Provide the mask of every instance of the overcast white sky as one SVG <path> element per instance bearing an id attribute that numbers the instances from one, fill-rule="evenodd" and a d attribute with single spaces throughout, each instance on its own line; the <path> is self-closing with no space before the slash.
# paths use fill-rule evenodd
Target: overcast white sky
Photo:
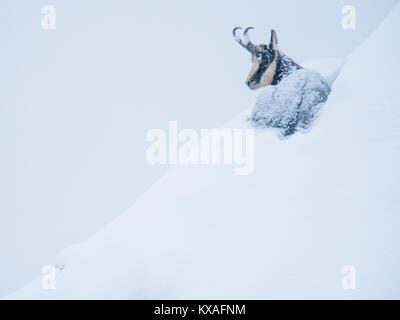
<path id="1" fill-rule="evenodd" d="M 299 62 L 311 58 L 345 57 L 371 33 L 398 1 L 393 0 L 327 1 L 314 0 L 300 1 L 128 1 L 26 0 L 20 1 L 0 0 L 0 255 L 0 296 L 18 288 L 39 273 L 42 265 L 53 263 L 56 253 L 62 248 L 88 237 L 131 205 L 137 197 L 165 171 L 166 167 L 152 167 L 145 162 L 146 132 L 152 128 L 167 128 L 168 120 L 178 120 L 179 127 L 208 128 L 219 126 L 252 103 L 255 94 L 246 88 L 244 81 L 250 67 L 250 59 L 247 53 L 232 40 L 231 31 L 234 26 L 254 26 L 253 42 L 268 41 L 271 27 L 277 31 L 281 50 Z M 41 30 L 41 7 L 50 3 L 56 7 L 56 31 Z M 357 26 L 355 30 L 344 30 L 341 26 L 341 8 L 348 3 L 356 7 Z"/>

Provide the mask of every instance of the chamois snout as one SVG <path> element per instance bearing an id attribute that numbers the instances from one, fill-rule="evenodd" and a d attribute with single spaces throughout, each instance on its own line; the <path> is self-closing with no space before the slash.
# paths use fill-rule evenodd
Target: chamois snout
<path id="1" fill-rule="evenodd" d="M 251 89 L 254 90 L 256 86 L 256 84 L 251 82 L 252 81 L 246 81 L 247 86 Z"/>

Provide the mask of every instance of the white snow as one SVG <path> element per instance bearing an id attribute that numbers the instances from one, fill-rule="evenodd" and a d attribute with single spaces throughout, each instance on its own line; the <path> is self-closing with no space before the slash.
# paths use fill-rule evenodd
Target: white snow
<path id="1" fill-rule="evenodd" d="M 137 200 L 133 206 L 117 219 L 87 240 L 60 253 L 57 263 L 65 267 L 57 273 L 57 290 L 42 290 L 39 278 L 7 298 L 131 298 L 320 298 L 356 299 L 361 298 L 400 298 L 400 232 L 400 117 L 398 67 L 399 43 L 397 34 L 400 26 L 400 5 L 396 6 L 379 28 L 357 49 L 349 56 L 332 88 L 331 95 L 308 133 L 294 135 L 286 140 L 279 140 L 271 130 L 258 130 L 256 136 L 255 174 L 247 176 L 235 176 L 230 167 L 177 167 L 172 169 Z M 342 275 L 341 270 L 344 265 L 353 265 L 356 270 L 356 290 L 344 290 L 341 286 Z M 224 126 L 232 128 L 247 127 L 246 116 L 242 113 Z"/>

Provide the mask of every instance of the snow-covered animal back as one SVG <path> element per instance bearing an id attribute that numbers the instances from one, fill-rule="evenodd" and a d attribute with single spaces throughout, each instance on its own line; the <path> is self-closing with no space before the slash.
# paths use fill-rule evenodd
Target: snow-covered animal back
<path id="1" fill-rule="evenodd" d="M 255 103 L 251 114 L 250 119 L 254 126 L 259 127 L 270 127 L 279 129 L 282 136 L 284 137 L 292 134 L 299 130 L 303 131 L 309 128 L 317 113 L 328 97 L 331 89 L 323 76 L 316 72 L 306 69 L 299 69 L 283 79 L 277 86 L 268 86 L 261 89 Z"/>

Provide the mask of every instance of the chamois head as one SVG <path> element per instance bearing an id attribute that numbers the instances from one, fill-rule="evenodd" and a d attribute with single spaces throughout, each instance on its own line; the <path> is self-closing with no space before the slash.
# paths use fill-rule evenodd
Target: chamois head
<path id="1" fill-rule="evenodd" d="M 251 27 L 246 28 L 243 33 L 243 39 L 237 35 L 237 31 L 243 28 L 237 27 L 233 29 L 233 35 L 236 41 L 244 48 L 252 54 L 252 62 L 253 64 L 250 72 L 246 80 L 246 83 L 250 89 L 257 89 L 269 85 L 273 83 L 275 74 L 276 74 L 277 62 L 279 56 L 277 44 L 278 45 L 277 35 L 275 31 L 271 29 L 271 37 L 269 45 L 263 44 L 255 45 L 249 40 L 248 31 L 255 28 Z"/>

